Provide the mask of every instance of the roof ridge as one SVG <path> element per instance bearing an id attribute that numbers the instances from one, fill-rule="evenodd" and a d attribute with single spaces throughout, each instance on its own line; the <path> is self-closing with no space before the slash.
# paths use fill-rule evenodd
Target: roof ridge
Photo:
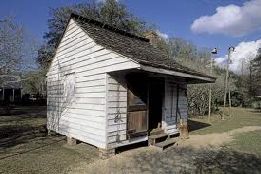
<path id="1" fill-rule="evenodd" d="M 89 18 L 84 17 L 74 13 L 71 13 L 71 17 L 69 17 L 77 20 L 85 21 L 84 22 L 98 26 L 102 28 L 104 28 L 113 32 L 118 33 L 122 35 L 137 39 L 145 42 L 149 42 L 150 40 L 144 37 L 139 36 L 134 34 L 121 29 L 115 27 L 97 20 Z"/>

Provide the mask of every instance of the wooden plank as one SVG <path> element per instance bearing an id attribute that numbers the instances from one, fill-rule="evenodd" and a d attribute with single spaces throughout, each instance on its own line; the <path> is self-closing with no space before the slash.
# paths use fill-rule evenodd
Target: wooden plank
<path id="1" fill-rule="evenodd" d="M 124 108 L 108 108 L 108 114 L 111 114 L 118 115 L 118 112 L 122 117 L 123 114 L 121 113 L 124 113 L 124 116 L 127 112 L 127 108 L 126 107 Z"/>
<path id="2" fill-rule="evenodd" d="M 108 139 L 108 143 L 112 143 L 117 142 L 117 140 L 118 136 L 116 135 L 112 136 L 109 136 Z M 127 135 L 125 134 L 119 134 L 119 141 L 123 141 L 127 139 Z"/>
<path id="3" fill-rule="evenodd" d="M 107 92 L 107 98 L 108 96 L 107 105 L 107 144 L 116 143 L 119 139 L 122 143 L 122 141 L 126 140 L 127 136 L 126 137 L 127 121 L 127 107 L 127 91 L 122 91 L 126 88 L 123 87 L 124 83 L 122 77 L 120 80 L 121 82 L 116 81 L 112 76 L 108 74 L 107 81 L 107 87 L 108 85 Z M 119 117 L 119 121 L 118 119 L 115 123 L 115 118 L 117 114 Z"/>
<path id="4" fill-rule="evenodd" d="M 114 120 L 116 115 L 115 113 L 108 113 L 107 119 L 108 118 L 110 120 Z M 121 119 L 125 119 L 127 117 L 127 113 L 120 113 L 120 117 Z"/>
<path id="5" fill-rule="evenodd" d="M 128 130 L 135 130 L 133 131 L 138 132 L 147 131 L 148 127 L 147 129 L 147 111 L 136 111 L 138 112 L 134 112 L 128 113 Z"/>
<path id="6" fill-rule="evenodd" d="M 146 141 L 148 140 L 148 136 L 144 136 L 140 137 L 137 137 L 130 140 L 127 139 L 120 142 L 121 143 L 116 142 L 112 142 L 107 145 L 108 148 L 114 148 L 124 146 L 133 144 Z"/>
<path id="7" fill-rule="evenodd" d="M 73 137 L 74 138 L 84 142 L 88 142 L 88 143 L 93 145 L 97 147 L 104 148 L 106 147 L 105 141 L 105 137 L 99 137 L 95 135 L 94 136 L 92 135 L 75 128 L 70 129 L 70 131 L 69 132 L 67 127 L 61 127 L 57 132 L 60 134 Z"/>
<path id="8" fill-rule="evenodd" d="M 105 73 L 98 73 L 96 74 L 84 76 L 78 76 L 78 74 L 76 74 L 76 83 L 86 82 L 98 80 L 104 79 L 105 81 Z"/>
<path id="9" fill-rule="evenodd" d="M 127 106 L 127 102 L 125 101 L 112 101 L 114 102 L 110 101 L 108 104 L 108 108 L 125 108 L 126 110 Z"/>
<path id="10" fill-rule="evenodd" d="M 106 91 L 106 90 L 105 86 L 90 86 L 86 87 L 76 87 L 76 92 L 74 93 L 105 93 Z"/>
<path id="11" fill-rule="evenodd" d="M 127 122 L 127 117 L 125 116 L 120 118 L 121 119 L 120 122 L 115 122 L 115 119 L 114 118 L 108 119 L 108 125 L 112 126 L 116 126 L 120 124 L 126 124 Z"/>
<path id="12" fill-rule="evenodd" d="M 163 150 L 170 146 L 175 144 L 179 139 L 180 138 L 170 138 L 165 141 L 161 142 L 155 144 L 155 146 L 161 148 L 159 149 Z"/>

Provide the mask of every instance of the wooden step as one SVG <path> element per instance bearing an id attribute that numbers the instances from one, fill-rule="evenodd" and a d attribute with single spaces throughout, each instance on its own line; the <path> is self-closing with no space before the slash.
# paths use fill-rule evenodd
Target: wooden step
<path id="1" fill-rule="evenodd" d="M 157 129 L 154 129 L 150 131 L 150 135 L 154 135 L 163 134 L 164 132 L 164 130 L 160 128 L 155 128 Z"/>
<path id="2" fill-rule="evenodd" d="M 165 133 L 162 133 L 160 134 L 151 135 L 150 134 L 149 139 L 157 139 L 169 136 Z"/>
<path id="3" fill-rule="evenodd" d="M 180 133 L 178 129 L 169 129 L 166 131 L 169 135 L 173 135 L 178 134 Z"/>
<path id="4" fill-rule="evenodd" d="M 158 147 L 160 150 L 163 150 L 175 144 L 179 139 L 178 137 L 173 137 L 175 138 L 169 138 L 164 141 L 157 143 L 156 142 L 154 146 Z"/>
<path id="5" fill-rule="evenodd" d="M 160 134 L 150 135 L 149 138 L 149 145 L 153 145 L 158 142 L 165 141 L 167 139 L 168 135 L 166 133 L 162 133 Z"/>
<path id="6" fill-rule="evenodd" d="M 177 129 L 177 125 L 175 124 L 171 125 L 169 125 L 168 124 L 167 129 Z"/>

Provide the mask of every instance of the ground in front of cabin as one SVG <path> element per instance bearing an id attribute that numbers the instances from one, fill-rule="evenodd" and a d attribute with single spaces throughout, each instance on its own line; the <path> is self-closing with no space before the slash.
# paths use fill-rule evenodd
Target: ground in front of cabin
<path id="1" fill-rule="evenodd" d="M 211 117 L 211 125 L 204 119 L 194 119 L 189 122 L 191 132 L 189 139 L 183 142 L 179 142 L 178 147 L 171 147 L 162 152 L 155 148 L 151 147 L 142 147 L 122 152 L 111 158 L 106 160 L 99 160 L 97 149 L 84 143 L 81 143 L 75 146 L 67 146 L 64 136 L 47 136 L 45 131 L 46 115 L 46 107 L 22 107 L 14 109 L 9 117 L 0 113 L 0 173 L 50 173 L 136 173 L 213 173 L 261 173 L 261 112 L 247 109 L 237 108 L 233 108 L 232 116 L 220 121 L 218 114 Z"/>

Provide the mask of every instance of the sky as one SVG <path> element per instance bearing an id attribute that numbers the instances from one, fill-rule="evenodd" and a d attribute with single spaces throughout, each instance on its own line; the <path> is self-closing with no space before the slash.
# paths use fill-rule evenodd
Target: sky
<path id="1" fill-rule="evenodd" d="M 243 60 L 253 58 L 256 54 L 257 50 L 261 45 L 261 0 L 179 0 L 117 0 L 124 4 L 136 16 L 149 23 L 157 26 L 162 36 L 166 38 L 173 37 L 179 37 L 190 41 L 199 47 L 218 48 L 217 62 L 222 64 L 227 56 L 228 47 L 233 46 L 236 48 L 232 56 L 232 62 L 231 69 L 236 71 Z M 16 21 L 24 26 L 27 31 L 32 34 L 35 38 L 41 42 L 43 41 L 43 34 L 48 31 L 47 22 L 49 18 L 49 13 L 50 9 L 72 4 L 86 2 L 82 0 L 1 0 L 0 5 L 0 19 L 6 16 L 11 16 L 15 17 Z M 100 2 L 105 0 L 96 0 Z"/>

